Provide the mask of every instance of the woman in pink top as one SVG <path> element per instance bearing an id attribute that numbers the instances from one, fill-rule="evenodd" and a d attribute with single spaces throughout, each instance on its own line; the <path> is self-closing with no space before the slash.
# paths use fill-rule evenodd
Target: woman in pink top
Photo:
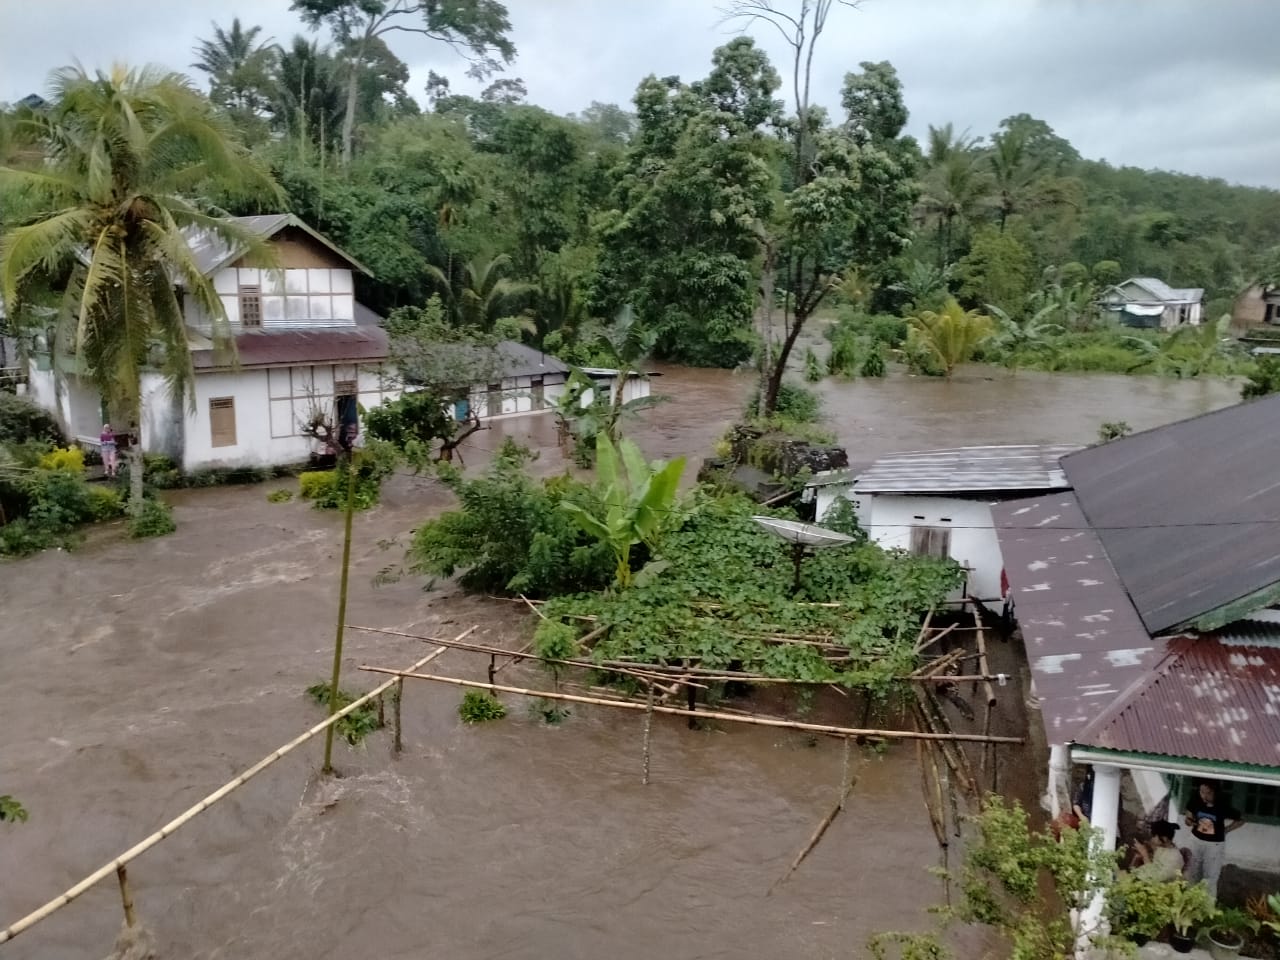
<path id="1" fill-rule="evenodd" d="M 100 437 L 101 454 L 106 476 L 113 479 L 116 475 L 117 465 L 117 447 L 115 435 L 109 423 L 104 425 Z"/>

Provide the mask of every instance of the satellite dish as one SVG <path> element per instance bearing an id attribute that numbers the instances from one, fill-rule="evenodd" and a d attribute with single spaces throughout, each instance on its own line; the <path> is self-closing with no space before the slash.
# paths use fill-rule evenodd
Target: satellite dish
<path id="1" fill-rule="evenodd" d="M 786 520 L 763 516 L 753 516 L 752 520 L 775 536 L 791 544 L 809 547 L 838 546 L 856 542 L 854 537 L 813 524 Z"/>

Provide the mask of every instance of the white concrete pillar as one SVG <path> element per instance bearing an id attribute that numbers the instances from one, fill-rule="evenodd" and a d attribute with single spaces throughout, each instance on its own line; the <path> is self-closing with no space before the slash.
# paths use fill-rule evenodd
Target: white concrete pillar
<path id="1" fill-rule="evenodd" d="M 1099 849 L 1106 851 L 1114 851 L 1118 834 L 1118 824 L 1120 805 L 1120 790 L 1122 769 L 1118 767 L 1095 765 L 1095 774 L 1090 825 L 1100 833 L 1094 836 Z M 1096 933 L 1105 932 L 1105 897 L 1099 892 L 1085 910 L 1079 929 L 1080 937 L 1077 943 L 1077 956 L 1082 958 L 1089 955 L 1089 937 Z"/>
<path id="2" fill-rule="evenodd" d="M 1044 806 L 1051 818 L 1056 818 L 1069 809 L 1070 761 L 1069 746 L 1060 744 L 1050 747 L 1047 788 Z"/>

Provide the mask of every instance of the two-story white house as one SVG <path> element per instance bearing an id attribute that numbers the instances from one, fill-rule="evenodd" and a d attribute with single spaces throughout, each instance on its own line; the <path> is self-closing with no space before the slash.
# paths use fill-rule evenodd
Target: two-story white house
<path id="1" fill-rule="evenodd" d="M 169 455 L 185 470 L 214 467 L 278 465 L 305 461 L 318 445 L 302 431 L 316 409 L 344 424 L 356 420 L 360 406 L 370 408 L 399 394 L 397 385 L 387 377 L 388 339 L 375 314 L 355 300 L 354 274 L 369 272 L 361 264 L 290 213 L 236 218 L 236 223 L 270 243 L 275 251 L 275 267 L 266 270 L 246 263 L 243 250 L 232 249 L 210 234 L 194 234 L 187 240 L 201 270 L 212 279 L 230 323 L 236 347 L 234 359 L 214 351 L 209 321 L 189 299 L 184 303 L 194 372 L 194 409 L 184 396 L 175 396 L 158 373 L 143 372 L 141 434 L 144 451 Z M 58 415 L 69 435 L 88 445 L 95 445 L 104 418 L 100 396 L 91 381 L 78 375 L 74 358 L 49 356 L 47 351 L 33 357 L 28 387 L 33 400 Z"/>

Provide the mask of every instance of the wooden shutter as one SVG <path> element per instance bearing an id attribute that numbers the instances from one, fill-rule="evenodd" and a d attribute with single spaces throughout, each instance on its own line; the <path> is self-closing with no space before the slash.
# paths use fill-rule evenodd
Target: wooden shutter
<path id="1" fill-rule="evenodd" d="M 537 411 L 543 409 L 545 405 L 545 399 L 544 378 L 540 376 L 531 378 L 531 404 L 532 410 Z"/>
<path id="2" fill-rule="evenodd" d="M 211 445 L 214 447 L 235 446 L 237 442 L 236 431 L 234 398 L 214 398 L 210 400 Z"/>
<path id="3" fill-rule="evenodd" d="M 486 400 L 487 414 L 490 417 L 495 417 L 501 415 L 503 411 L 503 393 L 501 383 L 490 383 L 487 388 L 487 396 Z"/>
<path id="4" fill-rule="evenodd" d="M 945 558 L 950 556 L 950 541 L 951 529 L 946 527 L 912 526 L 911 532 L 910 552 L 914 555 Z"/>
<path id="5" fill-rule="evenodd" d="M 257 285 L 239 285 L 239 302 L 240 322 L 243 327 L 262 327 L 262 319 L 261 288 Z"/>

